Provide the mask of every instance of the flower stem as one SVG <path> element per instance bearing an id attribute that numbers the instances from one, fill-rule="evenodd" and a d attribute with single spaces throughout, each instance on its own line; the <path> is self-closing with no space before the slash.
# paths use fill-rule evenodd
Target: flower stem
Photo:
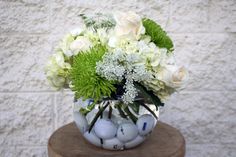
<path id="1" fill-rule="evenodd" d="M 158 119 L 158 118 L 154 112 L 146 105 L 143 103 L 138 103 L 145 108 L 147 110 L 157 119 Z M 133 102 L 136 103 L 138 102 Z"/>
<path id="2" fill-rule="evenodd" d="M 112 115 L 112 110 L 113 110 L 111 105 L 110 104 L 109 109 L 108 118 L 111 119 Z"/>
<path id="3" fill-rule="evenodd" d="M 116 106 L 118 110 L 121 117 L 127 119 L 127 117 L 123 110 L 122 111 L 121 104 L 117 104 Z"/>
<path id="4" fill-rule="evenodd" d="M 90 133 L 94 125 L 98 119 L 101 114 L 103 114 L 103 112 L 107 107 L 109 104 L 109 102 L 107 101 L 105 106 L 101 107 L 95 116 L 91 123 L 89 129 L 89 131 Z"/>
<path id="5" fill-rule="evenodd" d="M 136 123 L 137 119 L 137 117 L 131 113 L 131 112 L 128 107 L 127 105 L 124 109 L 124 110 L 133 122 Z"/>

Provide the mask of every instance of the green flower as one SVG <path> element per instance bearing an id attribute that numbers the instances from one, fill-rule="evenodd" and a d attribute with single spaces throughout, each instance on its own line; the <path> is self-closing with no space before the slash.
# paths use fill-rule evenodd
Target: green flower
<path id="1" fill-rule="evenodd" d="M 105 46 L 100 45 L 96 45 L 89 50 L 84 52 L 80 52 L 77 56 L 74 56 L 73 61 L 72 68 L 70 71 L 71 85 L 72 89 L 75 93 L 76 98 L 78 98 L 82 97 L 85 99 L 91 98 L 95 100 L 95 102 L 106 96 L 110 96 L 113 91 L 115 91 L 115 86 L 114 88 L 113 83 L 115 82 L 107 80 L 96 73 L 96 63 L 101 60 L 103 55 L 104 55 L 107 50 Z"/>

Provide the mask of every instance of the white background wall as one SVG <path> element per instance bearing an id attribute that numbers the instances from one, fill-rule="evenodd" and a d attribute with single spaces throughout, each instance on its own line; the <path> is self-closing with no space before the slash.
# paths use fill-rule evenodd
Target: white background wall
<path id="1" fill-rule="evenodd" d="M 43 73 L 43 67 L 49 55 L 53 53 L 53 48 L 65 32 L 82 23 L 77 14 L 83 12 L 122 10 L 133 10 L 152 18 L 162 25 L 168 32 L 174 41 L 176 57 L 179 63 L 186 65 L 190 72 L 190 79 L 186 89 L 172 96 L 161 113 L 161 120 L 168 123 L 181 130 L 186 139 L 187 145 L 187 157 L 236 157 L 236 35 L 236 0 L 145 0 L 141 1 L 129 0 L 92 0 L 88 1 L 80 0 L 0 0 L 0 157 L 43 157 L 47 156 L 47 140 L 52 132 L 64 124 L 72 121 L 71 113 L 72 95 L 68 92 L 56 92 L 48 86 Z"/>

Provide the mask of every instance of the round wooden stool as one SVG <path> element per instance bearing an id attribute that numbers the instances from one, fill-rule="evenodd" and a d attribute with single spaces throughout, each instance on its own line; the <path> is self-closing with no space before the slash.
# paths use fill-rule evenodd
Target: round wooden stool
<path id="1" fill-rule="evenodd" d="M 185 153 L 185 142 L 184 138 L 178 130 L 164 123 L 159 122 L 153 132 L 146 141 L 145 141 L 140 145 L 135 148 L 129 150 L 119 151 L 111 151 L 96 147 L 89 143 L 84 139 L 82 135 L 76 127 L 74 123 L 71 123 L 60 128 L 53 133 L 49 140 L 48 145 L 48 151 L 49 157 L 184 157 Z"/>

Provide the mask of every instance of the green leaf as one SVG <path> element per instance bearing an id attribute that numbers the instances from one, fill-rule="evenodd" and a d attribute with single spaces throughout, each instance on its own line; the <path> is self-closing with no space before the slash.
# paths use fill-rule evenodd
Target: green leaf
<path id="1" fill-rule="evenodd" d="M 107 15 L 99 13 L 97 13 L 91 16 L 88 16 L 84 14 L 80 14 L 80 15 L 83 20 L 83 21 L 87 28 L 91 28 L 95 30 L 98 30 L 100 28 L 110 29 L 114 27 L 115 26 L 115 22 L 114 18 L 110 15 L 109 14 Z"/>
<path id="2" fill-rule="evenodd" d="M 113 108 L 111 107 L 113 106 L 109 106 L 108 118 L 111 119 L 112 115 Z"/>
<path id="3" fill-rule="evenodd" d="M 157 23 L 150 19 L 146 18 L 142 19 L 143 26 L 145 27 L 146 34 L 145 32 L 145 34 L 150 36 L 151 37 L 151 41 L 155 43 L 158 47 L 162 48 L 166 48 L 168 51 L 172 51 L 174 50 L 173 46 L 173 42 L 172 41 L 165 31 L 161 28 L 161 26 L 157 24 Z"/>
<path id="4" fill-rule="evenodd" d="M 159 106 L 164 106 L 164 102 L 163 104 L 160 99 L 155 95 L 154 96 L 153 92 L 148 90 L 142 85 L 140 83 L 134 82 L 135 87 L 140 90 L 140 91 L 146 99 L 150 100 L 156 107 L 157 111 Z"/>
<path id="5" fill-rule="evenodd" d="M 139 104 L 134 102 L 134 103 L 127 105 L 137 114 L 139 114 L 139 109 L 140 105 Z"/>
<path id="6" fill-rule="evenodd" d="M 129 109 L 127 105 L 124 109 L 124 110 L 126 113 L 135 124 L 137 120 L 137 117 L 134 115 L 132 113 Z"/>
<path id="7" fill-rule="evenodd" d="M 123 105 L 121 104 L 117 104 L 115 107 L 117 108 L 119 113 L 121 117 L 127 119 L 127 117 L 125 113 L 124 112 L 121 107 Z"/>
<path id="8" fill-rule="evenodd" d="M 143 106 L 146 110 L 148 110 L 157 120 L 158 118 L 154 112 L 144 103 L 140 102 L 139 103 L 139 104 L 138 103 L 138 102 L 133 102 L 136 103 L 137 103 L 137 104 Z"/>
<path id="9" fill-rule="evenodd" d="M 85 116 L 91 111 L 93 110 L 96 104 L 96 102 L 93 102 L 92 104 L 85 108 L 81 108 L 80 110 L 80 114 L 81 113 Z"/>

